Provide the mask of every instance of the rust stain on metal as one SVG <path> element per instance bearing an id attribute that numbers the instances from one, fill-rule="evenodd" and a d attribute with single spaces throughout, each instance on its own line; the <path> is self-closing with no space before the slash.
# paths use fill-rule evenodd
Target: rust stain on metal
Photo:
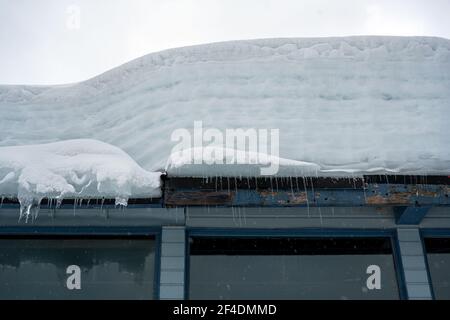
<path id="1" fill-rule="evenodd" d="M 168 195 L 167 196 L 165 201 L 167 205 L 174 205 L 178 206 L 185 205 L 221 205 L 230 204 L 232 201 L 234 196 L 234 192 L 222 192 L 218 191 L 206 192 L 190 191 L 188 192 L 175 192 Z"/>
<path id="2" fill-rule="evenodd" d="M 419 186 L 415 186 L 406 191 L 397 191 L 398 189 L 394 187 L 390 188 L 389 193 L 385 195 L 383 194 L 377 194 L 367 197 L 366 204 L 371 205 L 399 205 L 397 204 L 405 205 L 409 204 L 413 201 L 414 197 L 418 197 L 435 198 L 440 196 L 440 192 L 433 190 L 427 190 Z"/>
<path id="3" fill-rule="evenodd" d="M 385 198 L 380 195 L 375 195 L 373 196 L 367 196 L 366 199 L 366 204 L 375 205 L 386 204 L 387 202 Z"/>
<path id="4" fill-rule="evenodd" d="M 432 198 L 440 196 L 438 192 L 423 190 L 417 190 L 416 194 L 417 196 L 426 197 L 430 197 Z"/>
<path id="5" fill-rule="evenodd" d="M 373 205 L 397 204 L 408 204 L 410 203 L 410 199 L 412 195 L 411 192 L 392 192 L 394 193 L 390 193 L 386 196 L 379 195 L 369 196 L 366 199 L 366 204 Z"/>
<path id="6" fill-rule="evenodd" d="M 278 194 L 278 192 L 272 191 L 262 190 L 264 191 L 259 191 L 260 195 L 265 198 L 272 197 L 276 197 Z"/>
<path id="7" fill-rule="evenodd" d="M 279 205 L 287 205 L 306 204 L 307 202 L 307 193 L 305 192 L 281 192 L 271 191 L 263 190 L 265 191 L 260 191 L 259 193 L 264 203 L 271 202 L 267 200 L 269 199 L 273 199 Z M 287 195 L 287 200 L 286 198 Z"/>
<path id="8" fill-rule="evenodd" d="M 307 197 L 307 193 L 305 192 L 300 192 L 296 193 L 291 193 L 289 196 L 289 203 L 292 204 L 306 204 L 308 200 Z"/>

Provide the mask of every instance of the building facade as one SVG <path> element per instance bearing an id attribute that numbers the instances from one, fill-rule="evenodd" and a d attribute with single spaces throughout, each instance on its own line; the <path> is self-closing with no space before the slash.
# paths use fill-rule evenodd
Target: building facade
<path id="1" fill-rule="evenodd" d="M 4 199 L 0 211 L 0 299 L 427 299 L 450 299 L 450 224 L 449 177 L 387 176 L 365 176 L 353 179 L 343 178 L 294 177 L 280 178 L 209 178 L 165 177 L 163 183 L 163 197 L 159 199 L 130 199 L 128 207 L 117 207 L 110 199 L 64 200 L 57 208 L 52 201 L 43 200 L 37 218 L 27 223 L 18 219 L 19 204 L 13 199 Z"/>

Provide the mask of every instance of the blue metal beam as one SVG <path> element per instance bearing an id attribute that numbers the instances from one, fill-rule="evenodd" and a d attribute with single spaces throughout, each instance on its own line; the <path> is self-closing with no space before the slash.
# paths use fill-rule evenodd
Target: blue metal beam
<path id="1" fill-rule="evenodd" d="M 403 207 L 396 207 L 394 208 L 396 217 L 396 223 L 400 225 L 415 225 L 420 223 L 427 213 L 431 207 L 432 206 L 410 206 L 406 207 L 402 206 Z"/>
<path id="2" fill-rule="evenodd" d="M 365 188 L 347 189 L 313 189 L 263 190 L 257 189 L 217 190 L 200 190 L 192 188 L 185 188 L 166 191 L 164 202 L 164 206 L 246 206 L 269 207 L 291 207 L 314 206 L 320 207 L 335 206 L 364 206 L 415 207 L 422 208 L 432 206 L 450 206 L 450 201 L 448 195 L 447 186 L 435 185 L 392 185 L 368 184 Z"/>

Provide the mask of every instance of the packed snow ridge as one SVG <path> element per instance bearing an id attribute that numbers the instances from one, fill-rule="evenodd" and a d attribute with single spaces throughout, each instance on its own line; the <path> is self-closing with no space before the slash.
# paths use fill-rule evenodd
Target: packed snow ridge
<path id="1" fill-rule="evenodd" d="M 258 175 L 254 166 L 206 165 L 190 165 L 191 158 L 170 156 L 174 143 L 169 139 L 174 130 L 181 128 L 192 129 L 194 121 L 202 121 L 204 126 L 224 130 L 230 128 L 280 129 L 280 175 L 304 175 L 315 174 L 328 176 L 362 174 L 450 174 L 450 127 L 448 123 L 450 107 L 450 40 L 430 37 L 392 37 L 363 36 L 339 38 L 289 38 L 225 42 L 167 50 L 147 55 L 84 82 L 59 86 L 0 86 L 0 147 L 0 194 L 32 193 L 71 196 L 82 193 L 87 196 L 113 194 L 119 197 L 153 194 L 159 186 L 152 173 L 167 168 L 169 175 Z M 83 140 L 62 142 L 74 139 L 95 139 L 105 143 Z M 47 145 L 15 147 L 21 145 L 53 143 Z"/>

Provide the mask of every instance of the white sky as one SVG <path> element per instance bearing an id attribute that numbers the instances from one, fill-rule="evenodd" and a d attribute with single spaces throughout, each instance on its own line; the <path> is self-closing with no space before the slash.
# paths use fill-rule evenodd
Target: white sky
<path id="1" fill-rule="evenodd" d="M 0 84 L 56 84 L 82 81 L 147 53 L 175 47 L 228 40 L 275 37 L 299 37 L 365 35 L 424 35 L 450 38 L 450 0 L 210 0 L 0 0 Z"/>

